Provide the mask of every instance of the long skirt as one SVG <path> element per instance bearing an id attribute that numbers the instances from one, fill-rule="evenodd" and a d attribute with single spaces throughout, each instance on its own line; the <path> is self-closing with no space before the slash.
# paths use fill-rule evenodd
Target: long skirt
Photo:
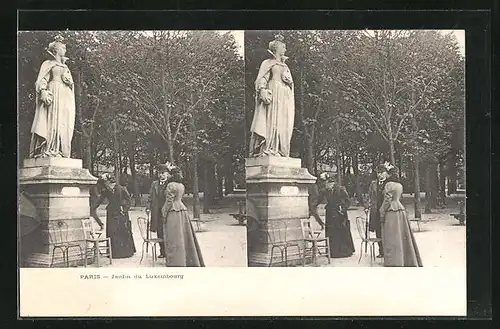
<path id="1" fill-rule="evenodd" d="M 200 247 L 187 211 L 186 210 L 174 211 L 169 212 L 166 219 L 163 224 L 164 226 L 164 234 L 165 252 L 166 266 L 171 267 L 205 267 Z"/>
<path id="2" fill-rule="evenodd" d="M 401 210 L 397 211 L 388 211 L 385 216 L 385 221 L 382 222 L 382 239 L 384 251 L 384 266 L 391 267 L 423 267 L 422 262 L 416 241 L 410 227 L 405 210 Z"/>
<path id="3" fill-rule="evenodd" d="M 329 239 L 330 250 L 330 254 L 332 258 L 343 258 L 352 256 L 355 250 L 352 236 L 350 227 L 350 223 L 348 219 L 343 217 L 337 218 L 335 217 L 330 220 L 327 219 L 325 230 L 325 234 Z"/>
<path id="4" fill-rule="evenodd" d="M 132 234 L 131 223 L 128 215 L 122 216 L 111 216 L 110 217 L 108 213 L 106 224 L 106 236 L 111 239 L 112 258 L 128 258 L 133 256 L 136 250 Z"/>

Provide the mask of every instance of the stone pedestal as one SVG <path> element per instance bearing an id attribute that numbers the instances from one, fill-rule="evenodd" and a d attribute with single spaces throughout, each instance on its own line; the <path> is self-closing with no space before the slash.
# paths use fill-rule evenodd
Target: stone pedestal
<path id="1" fill-rule="evenodd" d="M 53 238 L 54 234 L 53 224 L 61 224 L 68 228 L 64 235 L 68 242 L 79 244 L 85 253 L 83 220 L 90 218 L 89 195 L 89 188 L 96 183 L 98 178 L 93 177 L 87 169 L 82 168 L 82 160 L 78 159 L 47 157 L 48 158 L 25 159 L 19 173 L 20 181 L 20 189 L 28 193 L 36 206 L 41 224 L 41 228 L 34 241 L 34 253 L 29 255 L 24 266 L 31 267 L 49 267 L 52 259 Z M 81 265 L 80 252 L 78 248 L 71 248 L 69 254 L 70 266 Z M 61 251 L 56 249 L 53 266 L 64 266 L 63 259 Z"/>
<path id="2" fill-rule="evenodd" d="M 246 159 L 247 215 L 256 220 L 247 220 L 247 242 L 248 266 L 252 267 L 261 266 L 268 266 L 270 262 L 272 244 L 286 241 L 298 243 L 302 253 L 304 245 L 301 221 L 309 217 L 308 196 L 309 185 L 315 183 L 316 178 L 309 173 L 306 168 L 301 168 L 301 160 L 293 158 L 266 156 L 265 157 L 251 158 Z M 293 265 L 299 263 L 297 248 L 290 248 L 289 253 L 288 265 Z M 283 265 L 280 250 L 276 248 L 273 257 L 273 266 Z"/>

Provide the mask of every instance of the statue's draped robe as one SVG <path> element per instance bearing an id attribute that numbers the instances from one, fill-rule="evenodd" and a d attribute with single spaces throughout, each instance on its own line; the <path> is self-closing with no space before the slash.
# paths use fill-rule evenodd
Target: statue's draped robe
<path id="1" fill-rule="evenodd" d="M 30 147 L 30 158 L 36 155 L 45 154 L 54 155 L 58 153 L 65 157 L 71 157 L 71 143 L 73 135 L 75 120 L 75 113 L 76 109 L 73 82 L 71 74 L 67 66 L 54 60 L 46 60 L 42 65 L 37 79 L 35 84 L 36 98 L 36 106 L 35 115 L 31 130 L 32 136 Z M 53 95 L 52 103 L 48 106 L 43 103 L 40 97 L 40 91 L 44 89 L 50 91 Z"/>
<path id="2" fill-rule="evenodd" d="M 256 153 L 260 153 L 276 155 L 280 155 L 288 157 L 290 153 L 290 144 L 293 130 L 295 110 L 294 97 L 294 88 L 290 72 L 287 65 L 275 59 L 266 59 L 261 65 L 255 83 L 255 111 L 251 127 L 250 156 Z M 272 95 L 272 99 L 269 105 L 265 104 L 259 97 L 261 88 L 268 89 Z M 290 83 L 286 83 L 283 79 L 284 75 L 288 77 Z"/>

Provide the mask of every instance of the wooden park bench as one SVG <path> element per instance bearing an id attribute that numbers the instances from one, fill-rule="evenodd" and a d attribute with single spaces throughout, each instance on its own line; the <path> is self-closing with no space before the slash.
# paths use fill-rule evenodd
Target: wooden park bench
<path id="1" fill-rule="evenodd" d="M 453 213 L 449 215 L 453 217 L 459 221 L 459 225 L 464 225 L 466 219 L 465 208 L 465 202 L 461 201 L 459 203 L 458 201 L 459 209 L 459 213 Z"/>
<path id="2" fill-rule="evenodd" d="M 246 223 L 245 223 L 248 218 L 248 216 L 246 214 L 246 205 L 245 201 L 238 201 L 237 203 L 239 212 L 236 214 L 229 214 L 236 220 L 237 220 L 239 225 L 246 225 Z"/>

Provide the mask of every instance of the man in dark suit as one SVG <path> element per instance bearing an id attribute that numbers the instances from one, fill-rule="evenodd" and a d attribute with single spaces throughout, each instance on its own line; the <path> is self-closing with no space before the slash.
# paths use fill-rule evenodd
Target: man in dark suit
<path id="1" fill-rule="evenodd" d="M 156 232 L 158 238 L 163 238 L 163 227 L 161 217 L 161 209 L 165 202 L 165 189 L 171 177 L 168 166 L 165 164 L 161 164 L 157 166 L 157 172 L 160 179 L 153 181 L 149 193 L 148 202 L 146 206 L 146 213 L 151 214 L 150 232 Z M 160 253 L 159 258 L 165 258 L 165 246 L 162 242 L 160 245 Z"/>
<path id="2" fill-rule="evenodd" d="M 383 190 L 385 185 L 385 181 L 388 176 L 387 168 L 382 164 L 377 166 L 375 170 L 377 174 L 377 180 L 373 180 L 370 185 L 368 191 L 369 201 L 368 206 L 370 215 L 369 224 L 369 230 L 376 233 L 376 237 L 382 239 L 380 213 L 380 208 L 384 199 Z M 378 243 L 379 249 L 379 255 L 376 257 L 381 258 L 384 254 L 382 241 Z"/>
<path id="3" fill-rule="evenodd" d="M 324 198 L 325 191 L 325 184 L 328 177 L 328 173 L 323 173 L 319 175 L 319 176 L 315 184 L 312 184 L 309 188 L 309 195 L 308 199 L 309 205 L 309 215 L 314 217 L 317 222 L 320 226 L 323 231 L 325 224 L 319 215 L 317 209 L 319 205 Z"/>
<path id="4" fill-rule="evenodd" d="M 101 195 L 101 191 L 104 187 L 103 182 L 101 178 L 99 178 L 96 185 L 91 186 L 89 192 L 90 196 L 89 200 L 90 206 L 90 214 L 98 224 L 100 226 L 100 230 L 103 230 L 104 226 L 103 222 L 102 222 L 97 213 L 97 208 L 98 208 L 97 204 L 99 199 Z"/>

